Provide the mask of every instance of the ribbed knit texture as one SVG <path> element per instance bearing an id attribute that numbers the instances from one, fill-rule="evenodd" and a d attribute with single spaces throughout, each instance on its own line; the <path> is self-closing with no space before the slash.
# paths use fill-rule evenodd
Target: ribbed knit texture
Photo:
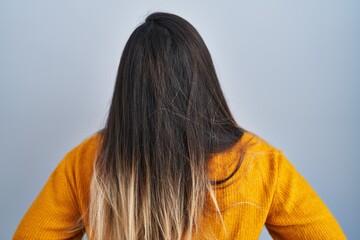
<path id="1" fill-rule="evenodd" d="M 247 151 L 241 166 L 237 173 L 220 188 L 215 191 L 220 207 L 223 211 L 223 217 L 227 231 L 223 230 L 219 217 L 215 214 L 212 202 L 208 197 L 208 209 L 204 214 L 200 223 L 204 233 L 217 239 L 243 239 L 247 240 L 258 239 L 264 225 L 274 239 L 333 239 L 340 240 L 346 238 L 341 228 L 329 210 L 307 182 L 287 159 L 283 152 L 270 145 L 263 139 L 247 131 L 233 148 L 212 157 L 209 166 L 209 174 L 212 179 L 221 179 L 227 177 L 233 170 L 236 164 L 237 148 L 250 139 L 253 144 Z M 47 182 L 24 216 L 15 233 L 13 239 L 81 239 L 88 230 L 87 228 L 73 232 L 68 231 L 86 211 L 89 205 L 89 190 L 96 150 L 98 149 L 100 135 L 94 134 L 67 153 L 50 176 Z M 88 220 L 84 216 L 83 221 L 86 227 Z M 195 236 L 195 240 L 201 238 Z"/>

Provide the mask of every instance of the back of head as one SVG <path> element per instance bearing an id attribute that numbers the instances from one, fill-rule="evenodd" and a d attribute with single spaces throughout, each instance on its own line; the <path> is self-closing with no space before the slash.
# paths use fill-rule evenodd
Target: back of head
<path id="1" fill-rule="evenodd" d="M 91 186 L 91 198 L 89 219 L 92 239 L 175 239 L 190 238 L 193 231 L 197 229 L 197 220 L 204 210 L 206 191 L 212 191 L 213 182 L 207 178 L 206 170 L 210 155 L 227 149 L 234 145 L 244 132 L 235 122 L 223 95 L 210 54 L 202 38 L 193 26 L 181 17 L 167 13 L 153 13 L 148 16 L 145 21 L 134 30 L 126 44 L 121 57 L 115 87 L 106 125 L 102 131 L 102 145 L 95 165 Z"/>

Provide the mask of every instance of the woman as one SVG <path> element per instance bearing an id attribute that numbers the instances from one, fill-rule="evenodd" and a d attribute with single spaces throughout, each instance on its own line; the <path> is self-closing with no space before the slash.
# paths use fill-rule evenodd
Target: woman
<path id="1" fill-rule="evenodd" d="M 66 154 L 22 220 L 13 239 L 81 239 L 85 232 L 90 239 L 122 239 L 126 240 L 145 239 L 257 239 L 264 224 L 274 239 L 345 239 L 343 232 L 329 210 L 307 182 L 296 170 L 281 151 L 275 148 L 259 137 L 237 125 L 223 96 L 210 54 L 204 42 L 193 26 L 178 16 L 166 13 L 153 13 L 132 33 L 122 53 L 113 96 L 106 125 L 103 129 L 88 138 Z"/>

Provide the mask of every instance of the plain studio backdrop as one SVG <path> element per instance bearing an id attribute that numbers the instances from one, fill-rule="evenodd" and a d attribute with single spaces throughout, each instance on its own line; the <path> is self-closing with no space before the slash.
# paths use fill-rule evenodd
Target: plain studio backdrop
<path id="1" fill-rule="evenodd" d="M 20 220 L 45 183 L 49 176 L 63 156 L 84 139 L 103 126 L 111 98 L 120 57 L 125 43 L 135 27 L 145 19 L 146 15 L 154 11 L 164 11 L 174 13 L 186 19 L 197 28 L 210 50 L 225 96 L 239 124 L 262 137 L 274 146 L 284 151 L 288 158 L 313 187 L 336 217 L 349 239 L 360 239 L 360 229 L 358 225 L 360 209 L 360 126 L 360 1 L 333 1 L 178 1 L 161 0 L 147 1 L 93 1 L 89 0 L 39 1 L 1 0 L 0 5 L 0 173 L 0 239 L 10 239 Z M 265 229 L 260 239 L 271 239 Z"/>

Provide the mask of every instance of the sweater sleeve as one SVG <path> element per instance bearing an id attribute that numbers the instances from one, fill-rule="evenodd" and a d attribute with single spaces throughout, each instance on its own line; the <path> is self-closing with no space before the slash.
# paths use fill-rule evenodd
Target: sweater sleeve
<path id="1" fill-rule="evenodd" d="M 79 209 L 77 204 L 76 197 L 74 166 L 76 161 L 78 147 L 74 149 L 67 153 L 52 173 L 43 188 L 22 219 L 14 234 L 13 239 L 82 239 L 84 234 L 82 230 L 69 230 L 75 226 L 80 217 Z"/>
<path id="2" fill-rule="evenodd" d="M 271 207 L 266 222 L 266 226 L 271 236 L 275 239 L 329 239 L 340 240 L 346 238 L 341 228 L 328 208 L 304 178 L 300 174 L 280 150 L 276 160 L 277 170 L 276 171 L 277 182 Z"/>

